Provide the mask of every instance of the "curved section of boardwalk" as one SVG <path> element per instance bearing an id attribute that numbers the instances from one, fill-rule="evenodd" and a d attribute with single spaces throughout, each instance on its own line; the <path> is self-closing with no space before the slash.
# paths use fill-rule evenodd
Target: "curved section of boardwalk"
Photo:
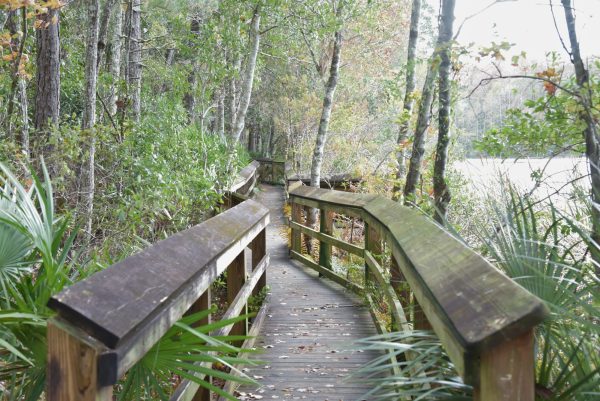
<path id="1" fill-rule="evenodd" d="M 344 380 L 355 369 L 373 358 L 375 354 L 345 351 L 354 340 L 376 334 L 369 312 L 362 304 L 361 300 L 340 286 L 328 280 L 318 278 L 317 273 L 289 259 L 285 233 L 286 228 L 282 212 L 284 193 L 281 187 L 261 185 L 257 199 L 270 208 L 272 222 L 267 231 L 267 246 L 271 256 L 271 264 L 267 274 L 270 293 L 268 315 L 255 347 L 264 351 L 253 357 L 264 362 L 264 365 L 249 369 L 246 373 L 261 383 L 261 388 L 240 388 L 238 395 L 239 399 L 346 401 L 360 400 L 362 395 L 369 390 L 365 386 Z"/>

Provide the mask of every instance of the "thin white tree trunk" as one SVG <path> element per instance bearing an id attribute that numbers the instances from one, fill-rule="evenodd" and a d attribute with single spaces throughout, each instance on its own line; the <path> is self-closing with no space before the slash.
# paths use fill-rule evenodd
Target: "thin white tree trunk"
<path id="1" fill-rule="evenodd" d="M 132 119 L 136 122 L 140 122 L 141 110 L 141 91 L 142 69 L 142 44 L 141 21 L 141 8 L 142 0 L 133 0 L 131 11 L 131 25 L 129 43 L 129 53 L 128 58 L 129 63 L 128 84 L 130 92 L 131 105 L 132 109 Z"/>
<path id="2" fill-rule="evenodd" d="M 117 85 L 120 78 L 121 64 L 121 54 L 122 48 L 121 43 L 122 39 L 121 39 L 123 24 L 123 12 L 120 6 L 113 8 L 114 15 L 113 16 L 113 25 L 111 35 L 111 47 L 109 65 L 109 70 L 111 77 L 109 92 L 108 108 L 113 117 L 117 112 Z"/>
<path id="3" fill-rule="evenodd" d="M 236 113 L 235 114 L 235 122 L 233 130 L 233 143 L 238 143 L 245 126 L 245 120 L 252 92 L 255 68 L 260 45 L 260 5 L 256 6 L 251 24 L 251 37 L 252 43 L 248 59 L 245 67 L 242 90 L 240 97 L 240 103 Z"/>
<path id="4" fill-rule="evenodd" d="M 89 156 L 87 172 L 87 185 L 85 197 L 86 215 L 86 220 L 85 231 L 89 240 L 92 236 L 92 230 L 95 183 L 95 162 L 96 140 L 94 131 L 94 127 L 96 120 L 96 100 L 97 78 L 98 40 L 99 18 L 99 0 L 86 0 L 87 11 L 88 15 L 88 22 L 86 38 L 85 84 L 84 107 L 82 121 L 82 129 L 87 130 L 90 137 L 89 150 Z"/>
<path id="5" fill-rule="evenodd" d="M 329 77 L 325 89 L 325 93 L 323 101 L 322 112 L 312 159 L 311 170 L 311 178 L 310 185 L 314 187 L 320 187 L 321 174 L 321 170 L 323 159 L 324 148 L 327 137 L 328 130 L 333 104 L 333 98 L 337 85 L 339 73 L 341 46 L 342 48 L 342 35 L 341 31 L 336 31 L 334 37 L 334 44 Z"/>
<path id="6" fill-rule="evenodd" d="M 339 73 L 341 46 L 342 48 L 342 35 L 341 31 L 336 31 L 334 37 L 334 42 L 329 77 L 325 87 L 325 93 L 323 101 L 322 112 L 312 159 L 310 185 L 314 187 L 320 188 L 321 178 L 321 170 L 322 166 L 324 149 L 327 137 L 329 124 L 333 105 L 333 98 L 337 85 Z M 317 208 L 309 208 L 307 215 L 307 224 L 310 228 L 315 226 L 317 217 Z M 309 254 L 312 250 L 312 242 L 308 239 L 306 243 Z"/>
<path id="7" fill-rule="evenodd" d="M 419 34 L 419 30 L 418 32 L 421 7 L 421 0 L 413 0 L 412 5 L 406 67 L 406 76 L 405 93 L 403 105 L 403 109 L 397 142 L 397 148 L 396 157 L 398 166 L 396 174 L 396 181 L 393 188 L 392 198 L 398 201 L 401 197 L 401 187 L 406 175 L 406 145 L 409 135 L 410 120 L 412 116 L 414 101 L 414 92 L 416 84 L 415 79 L 416 49 Z"/>
<path id="8" fill-rule="evenodd" d="M 26 90 L 26 84 L 25 80 L 21 78 L 19 81 L 18 96 L 19 101 L 21 110 L 21 144 L 23 152 L 26 156 L 26 159 L 29 160 L 30 156 L 30 148 L 29 127 L 28 106 L 28 102 Z"/>
<path id="9" fill-rule="evenodd" d="M 221 138 L 224 138 L 225 132 L 225 103 L 224 94 L 222 89 L 220 89 L 217 95 L 217 107 L 216 126 L 216 130 L 218 134 Z"/>

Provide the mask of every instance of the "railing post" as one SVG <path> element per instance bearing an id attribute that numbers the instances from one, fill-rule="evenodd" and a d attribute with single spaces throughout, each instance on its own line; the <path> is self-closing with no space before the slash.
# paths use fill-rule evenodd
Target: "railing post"
<path id="1" fill-rule="evenodd" d="M 292 228 L 291 237 L 291 248 L 292 250 L 301 254 L 301 233 L 299 230 Z M 299 224 L 303 224 L 302 210 L 303 210 L 302 206 L 296 203 L 292 203 L 292 221 Z"/>
<path id="2" fill-rule="evenodd" d="M 95 341 L 84 335 L 76 335 L 72 333 L 56 320 L 51 318 L 47 326 L 47 341 L 48 345 L 47 366 L 47 401 L 112 401 L 113 386 L 100 386 L 98 379 L 98 363 L 102 350 L 101 346 L 95 345 Z"/>
<path id="3" fill-rule="evenodd" d="M 479 385 L 475 389 L 474 401 L 533 401 L 535 397 L 534 391 L 535 387 L 534 371 L 533 332 L 532 330 L 519 337 L 498 345 L 490 350 L 485 352 L 481 356 Z"/>
<path id="4" fill-rule="evenodd" d="M 246 269 L 246 247 L 231 263 L 227 268 L 227 299 L 230 305 L 234 301 L 238 293 L 245 283 L 247 278 Z M 246 335 L 248 331 L 248 320 L 247 318 L 234 324 L 230 333 L 230 335 Z M 247 303 L 241 313 L 242 315 L 247 313 Z M 243 341 L 239 341 L 240 345 Z"/>
<path id="5" fill-rule="evenodd" d="M 364 223 L 365 227 L 364 229 L 365 235 L 365 250 L 369 251 L 380 265 L 382 264 L 381 256 L 383 252 L 383 245 L 379 233 L 365 221 Z M 369 280 L 369 271 L 367 265 L 365 261 L 365 287 Z"/>
<path id="6" fill-rule="evenodd" d="M 333 213 L 330 209 L 321 208 L 320 211 L 320 232 L 324 234 L 331 235 L 333 234 Z M 332 245 L 321 241 L 319 243 L 319 264 L 324 267 L 330 270 L 332 269 Z"/>
<path id="7" fill-rule="evenodd" d="M 190 308 L 186 314 L 191 314 L 203 311 L 210 309 L 211 305 L 211 292 L 210 286 Z M 207 388 L 203 387 L 199 387 L 191 401 L 210 401 L 211 397 L 211 393 Z M 210 324 L 211 320 L 210 314 L 204 318 L 195 323 L 192 327 L 198 327 L 204 325 Z M 208 383 L 212 383 L 211 377 L 206 377 L 205 379 Z"/>
<path id="8" fill-rule="evenodd" d="M 266 254 L 266 229 L 263 229 L 254 239 L 251 243 L 250 247 L 252 254 L 252 271 L 254 271 L 262 259 Z M 266 285 L 266 270 L 259 280 L 253 292 L 254 296 L 258 295 L 261 291 Z"/>

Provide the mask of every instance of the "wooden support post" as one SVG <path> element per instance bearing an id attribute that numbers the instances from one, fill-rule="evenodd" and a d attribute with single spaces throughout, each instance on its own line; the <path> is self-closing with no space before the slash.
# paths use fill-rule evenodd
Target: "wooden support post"
<path id="1" fill-rule="evenodd" d="M 321 241 L 319 243 L 319 264 L 325 268 L 332 270 L 332 245 Z M 320 232 L 324 234 L 331 235 L 333 234 L 333 212 L 328 209 L 320 209 Z"/>
<path id="2" fill-rule="evenodd" d="M 412 312 L 413 329 L 417 330 L 431 330 L 433 329 L 423 310 L 413 295 Z"/>
<path id="3" fill-rule="evenodd" d="M 252 254 L 252 271 L 254 271 L 262 259 L 266 254 L 266 229 L 263 229 L 254 239 L 251 243 L 250 247 Z M 266 271 L 260 278 L 253 292 L 254 296 L 258 295 L 261 291 L 266 285 Z"/>
<path id="4" fill-rule="evenodd" d="M 521 336 L 501 344 L 482 354 L 480 368 L 480 381 L 479 386 L 475 388 L 475 396 L 474 401 L 532 401 L 536 398 L 534 392 L 535 386 L 534 371 L 533 330 Z"/>
<path id="5" fill-rule="evenodd" d="M 246 263 L 246 247 L 233 261 L 227 268 L 227 299 L 229 303 L 232 303 L 247 280 Z M 235 323 L 229 335 L 246 335 L 248 331 L 248 320 L 247 318 L 242 321 Z M 247 303 L 241 313 L 242 314 L 247 314 Z M 238 345 L 239 345 L 244 341 L 240 341 Z"/>
<path id="6" fill-rule="evenodd" d="M 364 224 L 365 240 L 365 250 L 369 251 L 374 257 L 377 262 L 381 265 L 382 261 L 383 245 L 379 233 L 365 221 Z M 365 288 L 369 279 L 369 272 L 367 264 L 365 262 Z"/>
<path id="7" fill-rule="evenodd" d="M 404 276 L 400 269 L 397 260 L 392 253 L 390 263 L 390 284 L 398 299 L 403 309 L 405 314 L 408 314 L 408 308 L 407 308 L 410 304 L 410 292 L 408 288 L 408 285 Z M 400 330 L 400 322 L 396 322 L 393 318 L 392 322 L 393 326 L 393 330 Z"/>
<path id="8" fill-rule="evenodd" d="M 94 341 L 90 338 L 85 338 L 85 335 L 75 335 L 57 320 L 51 319 L 47 326 L 47 341 L 48 345 L 47 364 L 47 401 L 112 401 L 113 386 L 100 386 L 98 380 L 98 362 L 102 351 L 100 345 L 93 345 Z"/>
<path id="9" fill-rule="evenodd" d="M 300 254 L 302 253 L 301 248 L 301 237 L 302 235 L 300 231 L 292 228 L 291 237 L 291 249 L 296 252 Z M 292 221 L 293 221 L 299 224 L 303 224 L 302 210 L 302 206 L 296 203 L 292 203 Z"/>
<path id="10" fill-rule="evenodd" d="M 211 305 L 211 292 L 209 287 L 198 299 L 190 308 L 186 314 L 188 315 L 210 309 Z M 211 401 L 211 394 L 208 389 L 203 387 L 199 387 L 196 393 L 192 399 L 192 401 Z M 193 324 L 193 327 L 198 327 L 204 325 L 210 324 L 211 320 L 210 315 L 207 315 L 206 317 Z M 210 383 L 212 382 L 211 377 L 206 377 L 204 380 Z"/>

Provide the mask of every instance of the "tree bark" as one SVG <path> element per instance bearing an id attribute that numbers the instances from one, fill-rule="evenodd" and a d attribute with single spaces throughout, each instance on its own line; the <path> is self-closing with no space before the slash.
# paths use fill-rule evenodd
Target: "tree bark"
<path id="1" fill-rule="evenodd" d="M 26 89 L 26 84 L 25 80 L 21 78 L 19 81 L 18 95 L 18 99 L 20 104 L 21 110 L 21 134 L 20 141 L 23 153 L 24 153 L 28 161 L 30 157 L 30 148 L 29 127 L 28 104 Z"/>
<path id="2" fill-rule="evenodd" d="M 130 92 L 131 108 L 131 113 L 132 119 L 136 122 L 140 122 L 141 110 L 141 91 L 142 69 L 142 44 L 141 21 L 141 8 L 142 0 L 132 0 L 131 5 L 130 16 L 131 22 L 129 38 L 128 59 L 128 87 Z"/>
<path id="3" fill-rule="evenodd" d="M 310 185 L 320 189 L 321 179 L 321 171 L 324 151 L 333 104 L 333 98 L 337 85 L 339 74 L 340 59 L 342 43 L 342 34 L 339 30 L 334 33 L 334 40 L 332 57 L 329 76 L 325 89 L 325 93 L 323 101 L 322 112 L 317 134 L 316 143 L 314 149 L 311 166 L 311 176 Z M 316 223 L 317 212 L 317 208 L 309 208 L 307 215 L 307 226 L 314 227 Z M 310 253 L 310 244 L 306 243 Z"/>
<path id="4" fill-rule="evenodd" d="M 36 85 L 34 127 L 37 132 L 47 136 L 49 133 L 49 125 L 58 125 L 59 121 L 60 103 L 60 53 L 59 30 L 59 10 L 55 9 L 49 8 L 47 13 L 40 14 L 36 17 L 42 27 L 36 31 L 37 53 Z"/>
<path id="5" fill-rule="evenodd" d="M 91 240 L 92 234 L 93 210 L 93 202 L 95 190 L 95 162 L 96 140 L 94 130 L 96 119 L 96 102 L 97 80 L 98 56 L 99 12 L 99 0 L 86 0 L 87 11 L 88 15 L 88 22 L 86 38 L 85 84 L 84 106 L 82 122 L 82 129 L 87 131 L 90 137 L 89 150 L 89 156 L 87 172 L 87 187 L 85 195 L 86 220 L 85 231 L 89 240 Z"/>
<path id="6" fill-rule="evenodd" d="M 407 52 L 405 96 L 404 95 L 403 109 L 397 142 L 397 149 L 396 156 L 398 167 L 396 174 L 396 181 L 393 188 L 392 199 L 398 201 L 401 197 L 401 183 L 405 180 L 406 172 L 406 144 L 409 134 L 409 128 L 414 102 L 414 92 L 416 84 L 415 79 L 416 50 L 419 34 L 419 24 L 421 5 L 421 0 L 413 0 L 412 5 L 408 46 Z"/>
<path id="7" fill-rule="evenodd" d="M 591 237 L 595 244 L 589 247 L 592 256 L 596 262 L 600 262 L 600 147 L 600 137 L 598 133 L 597 124 L 591 112 L 592 106 L 592 94 L 589 84 L 589 73 L 586 69 L 581 54 L 577 36 L 575 21 L 571 0 L 562 0 L 562 3 L 565 15 L 571 50 L 570 57 L 575 69 L 576 80 L 580 89 L 579 94 L 579 98 L 582 105 L 582 109 L 579 113 L 579 118 L 586 124 L 583 133 L 586 145 L 586 156 L 588 160 L 591 180 L 591 199 L 592 203 L 591 210 L 592 228 Z M 600 275 L 600 264 L 596 264 L 596 273 Z"/>
<path id="8" fill-rule="evenodd" d="M 111 35 L 110 53 L 109 60 L 109 70 L 111 78 L 109 93 L 108 107 L 111 114 L 113 117 L 117 112 L 117 85 L 120 79 L 121 63 L 121 38 L 123 26 L 123 12 L 120 6 L 114 7 L 113 11 L 114 13 L 113 18 L 114 18 Z"/>
<path id="9" fill-rule="evenodd" d="M 260 13 L 261 9 L 260 4 L 255 8 L 251 25 L 251 46 L 249 56 L 245 67 L 242 91 L 240 95 L 240 103 L 235 114 L 235 123 L 233 127 L 233 143 L 238 143 L 245 126 L 245 120 L 252 92 L 255 68 L 260 45 Z"/>
<path id="10" fill-rule="evenodd" d="M 196 111 L 196 102 L 195 91 L 197 84 L 197 77 L 196 71 L 198 67 L 197 65 L 196 58 L 194 57 L 191 64 L 191 70 L 188 75 L 187 82 L 188 80 L 189 90 L 185 93 L 183 98 L 184 104 L 188 114 L 188 122 L 191 123 L 195 121 Z M 198 38 L 200 30 L 200 23 L 198 19 L 195 18 L 191 20 L 190 31 L 194 39 L 190 46 L 194 47 L 199 39 Z"/>
<path id="11" fill-rule="evenodd" d="M 422 92 L 421 99 L 419 105 L 417 122 L 414 134 L 412 150 L 404 190 L 404 205 L 413 205 L 416 200 L 416 188 L 421 176 L 422 161 L 425 153 L 425 139 L 426 131 L 429 126 L 431 115 L 431 107 L 433 102 L 435 78 L 438 69 L 437 54 L 435 51 L 428 63 L 428 69 Z"/>
<path id="12" fill-rule="evenodd" d="M 27 38 L 27 26 L 26 9 L 22 8 L 20 12 L 17 10 L 10 11 L 7 16 L 6 25 L 11 36 L 10 43 L 10 52 L 17 55 L 14 60 L 12 75 L 12 81 L 7 104 L 7 111 L 5 119 L 5 126 L 7 137 L 14 141 L 14 129 L 12 116 L 15 104 L 14 100 L 20 90 L 23 79 L 20 75 L 20 66 L 23 54 L 25 42 Z M 21 25 L 22 39 L 18 34 L 18 23 L 19 13 L 21 16 Z"/>
<path id="13" fill-rule="evenodd" d="M 218 90 L 217 97 L 217 107 L 216 126 L 216 130 L 218 134 L 223 139 L 225 135 L 225 102 L 223 90 L 222 88 Z"/>
<path id="14" fill-rule="evenodd" d="M 97 48 L 97 70 L 99 71 L 101 67 L 102 62 L 102 58 L 104 54 L 107 43 L 108 35 L 108 31 L 109 23 L 113 9 L 119 0 L 105 0 L 104 6 L 103 6 L 99 23 L 98 33 Z"/>
<path id="15" fill-rule="evenodd" d="M 440 54 L 439 87 L 438 134 L 433 179 L 434 200 L 436 209 L 435 214 L 435 219 L 441 224 L 445 223 L 449 203 L 451 199 L 451 194 L 445 179 L 445 174 L 450 133 L 451 86 L 450 79 L 451 59 L 450 61 L 453 31 L 455 0 L 443 0 L 439 37 Z"/>

